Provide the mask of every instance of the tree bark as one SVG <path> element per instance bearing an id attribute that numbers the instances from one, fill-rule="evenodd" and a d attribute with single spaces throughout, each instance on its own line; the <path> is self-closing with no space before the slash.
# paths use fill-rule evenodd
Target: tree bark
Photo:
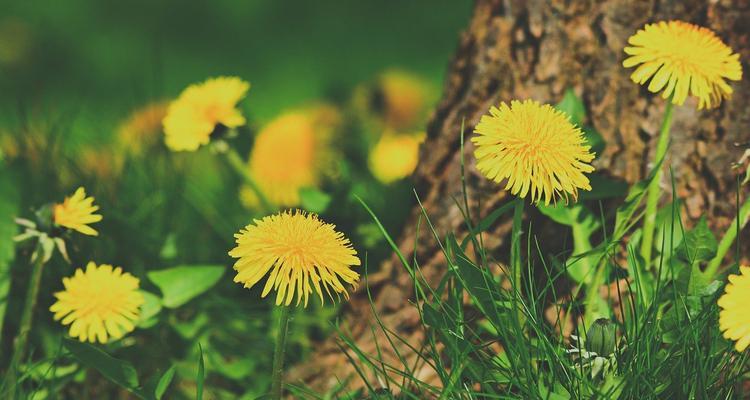
<path id="1" fill-rule="evenodd" d="M 606 148 L 594 163 L 598 170 L 632 183 L 644 178 L 653 155 L 665 101 L 628 79 L 632 71 L 622 68 L 627 38 L 648 22 L 679 19 L 711 28 L 740 55 L 746 72 L 750 53 L 750 0 L 675 1 L 477 0 L 472 17 L 449 68 L 443 96 L 427 127 L 428 137 L 415 175 L 416 189 L 439 235 L 454 231 L 460 239 L 465 232 L 462 215 L 453 198 L 461 199 L 461 125 L 465 121 L 466 141 L 464 151 L 470 205 L 475 222 L 507 199 L 501 187 L 481 177 L 474 168 L 473 148 L 468 139 L 480 117 L 500 101 L 529 98 L 552 104 L 559 102 L 565 90 L 572 87 L 586 104 L 587 122 L 605 138 Z M 750 140 L 750 86 L 747 80 L 732 83 L 735 96 L 715 110 L 697 111 L 694 99 L 675 109 L 669 163 L 674 172 L 678 195 L 685 200 L 686 216 L 693 221 L 706 213 L 717 236 L 727 228 L 736 211 L 735 199 L 736 179 L 730 167 L 744 152 L 734 144 Z M 365 279 L 374 303 L 372 307 L 383 323 L 418 349 L 425 336 L 413 300 L 412 280 L 395 256 Z M 352 387 L 364 386 L 334 336 L 330 338 L 305 362 L 289 372 L 289 382 L 302 382 L 317 390 L 327 390 L 343 381 Z M 377 325 L 363 284 L 343 310 L 341 327 L 368 355 L 375 356 L 380 351 L 386 364 L 400 365 L 398 358 Z M 415 255 L 427 280 L 438 280 L 445 271 L 444 258 L 422 221 Z M 511 221 L 501 221 L 485 237 L 484 243 L 499 261 L 507 261 L 506 243 Z M 421 209 L 415 206 L 398 243 L 407 258 L 414 254 L 416 228 Z M 435 374 L 426 367 L 414 372 L 427 381 Z M 413 362 L 415 355 L 405 346 L 397 343 L 400 352 Z M 665 194 L 672 191 L 668 172 L 662 184 Z M 374 377 L 370 384 L 380 387 Z"/>

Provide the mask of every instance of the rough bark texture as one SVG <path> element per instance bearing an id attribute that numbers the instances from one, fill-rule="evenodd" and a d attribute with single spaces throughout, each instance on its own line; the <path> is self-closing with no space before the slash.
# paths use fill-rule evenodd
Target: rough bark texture
<path id="1" fill-rule="evenodd" d="M 442 99 L 427 128 L 428 136 L 416 174 L 416 188 L 440 235 L 453 231 L 460 237 L 465 230 L 453 197 L 460 198 L 460 127 L 465 118 L 467 137 L 486 110 L 500 101 L 530 98 L 549 103 L 557 103 L 567 88 L 573 88 L 586 104 L 589 124 L 602 134 L 608 147 L 595 163 L 597 169 L 632 183 L 642 178 L 648 170 L 646 161 L 652 159 L 665 101 L 629 80 L 630 71 L 621 67 L 627 38 L 646 23 L 660 20 L 681 19 L 714 29 L 740 55 L 746 73 L 750 55 L 750 0 L 631 1 L 627 0 L 586 1 L 522 1 L 479 0 L 449 69 Z M 750 85 L 747 80 L 733 84 L 734 98 L 712 111 L 697 111 L 693 99 L 675 110 L 669 163 L 674 170 L 680 196 L 684 198 L 688 218 L 694 220 L 707 213 L 716 232 L 723 232 L 735 212 L 735 178 L 729 166 L 743 154 L 733 143 L 750 141 Z M 383 323 L 418 348 L 424 336 L 416 309 L 409 303 L 413 296 L 410 278 L 395 256 L 367 279 L 375 309 Z M 309 361 L 291 370 L 289 379 L 324 391 L 352 376 L 355 371 L 339 347 L 336 336 L 322 344 Z M 370 356 L 377 353 L 372 327 L 376 325 L 366 293 L 360 288 L 342 315 L 343 328 Z M 483 217 L 506 198 L 500 187 L 482 178 L 473 167 L 472 146 L 467 139 L 464 154 L 468 164 L 467 177 L 472 208 Z M 428 280 L 441 276 L 445 268 L 441 253 L 423 225 L 416 255 Z M 499 261 L 507 260 L 503 245 L 510 227 L 509 222 L 499 223 L 484 239 Z M 419 208 L 414 209 L 398 244 L 405 254 L 413 254 Z M 386 363 L 400 364 L 380 332 L 376 332 Z M 434 373 L 424 368 L 418 371 L 426 381 Z M 362 386 L 361 380 L 355 376 L 349 385 Z M 665 179 L 665 192 L 672 191 Z M 402 345 L 403 354 L 413 354 Z M 482 204 L 472 202 L 481 197 Z"/>

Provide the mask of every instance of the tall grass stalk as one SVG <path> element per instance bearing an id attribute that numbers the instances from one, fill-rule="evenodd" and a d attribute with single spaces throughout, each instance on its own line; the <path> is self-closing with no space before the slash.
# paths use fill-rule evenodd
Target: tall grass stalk
<path id="1" fill-rule="evenodd" d="M 31 274 L 29 278 L 28 287 L 22 311 L 19 331 L 17 336 L 14 341 L 13 354 L 9 365 L 7 374 L 5 378 L 4 387 L 8 388 L 8 399 L 15 399 L 16 391 L 18 384 L 18 368 L 24 358 L 30 332 L 32 327 L 33 313 L 37 300 L 40 286 L 43 269 L 45 262 L 44 250 L 40 239 L 35 251 L 31 265 Z"/>
<path id="2" fill-rule="evenodd" d="M 524 206 L 524 201 L 522 198 L 514 199 L 514 206 L 513 221 L 511 237 L 511 247 L 510 256 L 512 275 L 512 288 L 517 294 L 514 298 L 520 297 L 521 289 L 522 260 L 521 253 L 521 242 L 523 218 Z M 523 314 L 520 305 L 516 305 L 516 309 L 519 323 L 521 323 Z"/>
<path id="3" fill-rule="evenodd" d="M 415 256 L 410 264 L 364 201 L 359 200 L 378 225 L 387 242 L 402 261 L 414 283 L 413 304 L 422 322 L 416 329 L 423 331 L 425 341 L 420 344 L 386 326 L 377 313 L 371 296 L 370 303 L 377 324 L 386 340 L 380 342 L 372 329 L 376 352 L 360 348 L 356 341 L 339 329 L 343 350 L 362 382 L 362 390 L 345 394 L 344 384 L 333 394 L 315 398 L 439 399 L 517 398 L 545 400 L 553 398 L 647 399 L 666 398 L 730 398 L 741 393 L 739 383 L 750 371 L 747 357 L 732 353 L 730 343 L 722 339 L 716 324 L 716 302 L 719 292 L 704 296 L 699 303 L 676 284 L 678 276 L 671 261 L 675 257 L 674 230 L 679 228 L 673 224 L 663 235 L 660 266 L 650 281 L 635 248 L 629 246 L 626 260 L 607 255 L 616 253 L 618 246 L 603 246 L 604 253 L 591 263 L 598 267 L 588 288 L 585 323 L 565 322 L 575 304 L 557 292 L 566 285 L 566 272 L 549 270 L 544 250 L 528 226 L 522 233 L 523 202 L 517 199 L 490 213 L 480 221 L 471 221 L 467 210 L 462 210 L 468 237 L 461 240 L 452 232 L 438 233 L 421 201 L 417 197 L 421 210 L 420 224 L 428 228 L 434 242 L 443 254 L 447 268 L 443 276 L 430 284 L 423 274 L 416 256 L 421 241 L 415 233 Z M 593 376 L 591 362 L 568 351 L 573 347 L 578 351 L 586 350 L 586 325 L 596 320 L 595 309 L 610 315 L 597 290 L 606 279 L 607 271 L 633 270 L 633 281 L 625 280 L 627 288 L 615 287 L 619 313 L 616 319 L 620 339 L 606 375 Z M 481 236 L 497 219 L 514 208 L 509 274 L 513 288 L 507 291 L 497 284 L 497 278 L 487 266 L 494 263 L 492 255 L 485 249 Z M 632 216 L 620 223 L 615 242 L 604 233 L 605 243 L 614 243 L 633 229 Z M 422 366 L 436 373 L 438 382 L 419 379 L 426 373 Z M 528 266 L 528 278 L 520 285 L 521 265 Z M 742 222 L 750 209 L 749 201 L 738 214 Z M 578 339 L 567 336 L 566 323 L 574 323 L 573 333 Z M 470 242 L 477 257 L 469 257 L 466 252 Z M 624 207 L 634 210 L 641 201 L 632 201 Z M 721 242 L 736 240 L 737 225 L 732 236 Z M 396 358 L 382 359 L 385 353 L 396 354 Z M 538 254 L 532 254 L 531 242 L 535 243 Z M 521 235 L 530 245 L 522 248 Z M 543 268 L 533 268 L 538 259 Z M 302 393 L 298 388 L 290 387 L 293 393 Z M 676 218 L 677 210 L 673 204 L 672 215 Z M 549 305 L 557 316 L 551 318 Z M 662 268 L 669 268 L 670 273 L 663 273 Z"/>
<path id="4" fill-rule="evenodd" d="M 255 194 L 259 201 L 263 212 L 267 214 L 275 211 L 275 208 L 271 204 L 255 180 L 251 175 L 246 164 L 235 150 L 223 142 L 219 148 L 219 152 L 222 153 L 230 166 L 243 180 L 251 189 Z"/>
<path id="5" fill-rule="evenodd" d="M 272 370 L 271 399 L 276 400 L 282 399 L 283 389 L 283 384 L 284 362 L 290 314 L 290 307 L 282 305 L 280 308 L 280 313 L 278 321 L 278 325 L 276 341 L 274 351 Z"/>
<path id="6" fill-rule="evenodd" d="M 709 263 L 704 273 L 705 277 L 710 280 L 714 278 L 724 259 L 738 235 L 740 230 L 744 228 L 750 218 L 750 196 L 747 198 L 740 208 L 737 214 L 720 241 L 717 248 L 717 253 L 713 259 Z"/>
<path id="7" fill-rule="evenodd" d="M 646 206 L 643 225 L 643 234 L 641 244 L 640 254 L 644 261 L 646 270 L 650 270 L 653 247 L 653 243 L 658 202 L 661 194 L 659 187 L 663 174 L 661 167 L 657 164 L 658 170 L 648 187 Z M 672 122 L 673 106 L 671 96 L 666 103 L 663 122 L 661 127 L 654 160 L 663 160 L 669 146 L 670 131 Z"/>

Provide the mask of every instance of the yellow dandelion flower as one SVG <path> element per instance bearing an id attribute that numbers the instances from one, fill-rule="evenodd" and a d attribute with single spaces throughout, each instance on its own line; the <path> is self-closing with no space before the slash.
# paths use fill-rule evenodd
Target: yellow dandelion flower
<path id="1" fill-rule="evenodd" d="M 228 128 L 235 128 L 245 124 L 245 118 L 236 107 L 237 103 L 244 98 L 250 87 L 248 83 L 236 77 L 219 77 L 210 79 L 202 83 L 192 85 L 185 89 L 176 100 L 169 105 L 163 124 L 165 135 L 165 143 L 172 151 L 195 151 L 201 146 L 209 143 L 211 135 L 218 125 Z"/>
<path id="2" fill-rule="evenodd" d="M 648 24 L 627 40 L 630 45 L 623 50 L 630 56 L 623 61 L 623 66 L 627 68 L 638 66 L 630 77 L 634 82 L 643 85 L 650 79 L 648 90 L 654 93 L 663 90 L 662 97 L 666 99 L 672 96 L 672 104 L 682 105 L 689 94 L 698 98 L 698 109 L 717 107 L 722 100 L 731 97 L 732 89 L 725 80 L 741 80 L 742 70 L 738 54 L 734 52 L 711 30 L 681 21 L 662 22 Z"/>
<path id="3" fill-rule="evenodd" d="M 725 286 L 725 293 L 718 299 L 718 305 L 721 309 L 719 319 L 719 326 L 725 338 L 735 341 L 735 347 L 737 351 L 742 352 L 750 345 L 750 314 L 746 311 L 750 303 L 750 266 L 740 266 L 740 275 L 729 275 L 728 279 L 729 283 Z"/>
<path id="4" fill-rule="evenodd" d="M 69 335 L 83 341 L 106 343 L 111 339 L 117 339 L 134 330 L 134 322 L 139 318 L 141 305 L 145 302 L 143 296 L 139 291 L 139 280 L 128 273 L 123 273 L 122 268 L 104 264 L 99 266 L 89 261 L 85 271 L 77 269 L 72 277 L 62 279 L 65 290 L 54 294 L 57 300 L 50 308 L 55 320 L 62 320 L 62 325 L 70 325 Z"/>
<path id="5" fill-rule="evenodd" d="M 543 105 L 533 100 L 519 101 L 513 100 L 509 106 L 503 102 L 498 107 L 492 107 L 489 115 L 483 115 L 475 129 L 476 136 L 471 139 L 475 146 L 476 167 L 484 176 L 498 183 L 507 180 L 505 189 L 523 199 L 530 194 L 531 202 L 538 202 L 544 197 L 545 204 L 560 197 L 567 199 L 568 194 L 577 199 L 578 189 L 591 190 L 589 180 L 584 174 L 595 170 L 589 163 L 595 158 L 580 129 L 571 123 L 565 114 L 549 105 Z"/>
<path id="6" fill-rule="evenodd" d="M 317 109 L 288 112 L 278 117 L 265 126 L 257 135 L 249 159 L 249 169 L 257 184 L 272 204 L 280 206 L 296 206 L 300 203 L 299 190 L 308 187 L 318 187 L 326 173 L 330 170 L 333 162 L 333 153 L 331 149 L 331 139 L 338 119 L 332 117 L 327 108 L 315 108 Z"/>
<path id="7" fill-rule="evenodd" d="M 341 233 L 336 231 L 334 225 L 325 223 L 313 214 L 308 214 L 301 211 L 287 211 L 256 220 L 235 235 L 237 246 L 229 252 L 230 257 L 239 258 L 233 266 L 237 273 L 233 281 L 243 284 L 247 288 L 251 288 L 265 276 L 269 275 L 260 297 L 265 297 L 272 289 L 276 291 L 276 305 L 290 305 L 296 293 L 296 302 L 297 306 L 304 298 L 304 305 L 307 306 L 309 295 L 315 291 L 323 304 L 323 289 L 333 301 L 333 293 L 348 298 L 348 293 L 343 285 L 345 282 L 355 287 L 360 275 L 350 267 L 360 265 L 360 261 L 347 238 Z"/>
<path id="8" fill-rule="evenodd" d="M 133 154 L 141 154 L 144 150 L 152 147 L 158 142 L 162 129 L 162 122 L 167 113 L 168 102 L 155 102 L 136 110 L 120 125 L 117 131 L 117 136 L 118 144 L 125 150 Z"/>
<path id="9" fill-rule="evenodd" d="M 419 153 L 419 146 L 424 139 L 424 133 L 420 133 L 415 135 L 400 135 L 389 133 L 384 133 L 371 151 L 369 157 L 369 163 L 370 169 L 374 176 L 381 182 L 387 184 L 398 180 L 408 176 L 413 172 L 417 165 Z"/>
<path id="10" fill-rule="evenodd" d="M 89 226 L 89 224 L 101 221 L 103 216 L 94 213 L 100 208 L 93 204 L 95 198 L 86 196 L 84 187 L 79 187 L 72 196 L 66 197 L 63 203 L 54 205 L 53 210 L 53 219 L 55 224 L 71 229 L 75 230 L 83 234 L 94 236 L 98 235 L 98 232 Z"/>

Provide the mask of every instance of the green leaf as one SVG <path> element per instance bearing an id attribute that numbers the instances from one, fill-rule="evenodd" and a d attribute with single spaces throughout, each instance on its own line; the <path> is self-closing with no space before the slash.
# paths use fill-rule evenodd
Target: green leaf
<path id="1" fill-rule="evenodd" d="M 170 322 L 171 327 L 181 336 L 186 339 L 190 339 L 195 338 L 202 329 L 212 322 L 211 320 L 206 312 L 200 312 L 193 318 L 186 321 L 179 321 L 174 317 Z"/>
<path id="2" fill-rule="evenodd" d="M 494 324 L 498 325 L 503 323 L 500 319 L 497 310 L 497 304 L 501 297 L 498 291 L 498 287 L 493 276 L 485 269 L 479 267 L 469 260 L 457 243 L 453 234 L 449 234 L 447 238 L 448 249 L 454 260 L 449 267 L 473 299 L 484 315 Z"/>
<path id="3" fill-rule="evenodd" d="M 216 284 L 225 272 L 225 267 L 217 265 L 194 265 L 190 266 L 181 266 L 147 273 L 148 278 L 162 291 L 162 306 L 169 308 L 176 308 L 186 303 L 195 297 L 203 293 Z"/>
<path id="4" fill-rule="evenodd" d="M 587 143 L 596 157 L 601 155 L 605 147 L 605 143 L 602 136 L 593 128 L 589 126 L 584 126 L 584 122 L 586 118 L 586 111 L 585 106 L 581 99 L 577 96 L 573 90 L 569 88 L 565 93 L 562 100 L 555 107 L 569 116 L 571 122 L 581 128 Z"/>
<path id="5" fill-rule="evenodd" d="M 663 343 L 673 343 L 686 334 L 685 326 L 691 320 L 695 320 L 704 309 L 704 301 L 700 295 L 688 295 L 686 296 L 680 296 L 676 303 L 669 307 L 659 322 L 664 333 L 662 339 Z"/>
<path id="6" fill-rule="evenodd" d="M 680 259 L 692 265 L 712 259 L 716 255 L 718 244 L 715 237 L 708 227 L 705 216 L 703 216 L 695 227 L 689 231 L 685 233 L 682 241 L 677 248 L 676 256 Z"/>
<path id="7" fill-rule="evenodd" d="M 582 131 L 587 143 L 591 148 L 591 150 L 597 158 L 602 154 L 605 148 L 605 142 L 601 134 L 593 128 L 588 126 L 583 126 Z"/>
<path id="8" fill-rule="evenodd" d="M 504 214 L 512 210 L 515 202 L 511 201 L 494 210 L 489 214 L 483 218 L 466 238 L 462 241 L 461 246 L 462 249 L 465 249 L 472 237 L 482 232 L 486 231 Z"/>
<path id="9" fill-rule="evenodd" d="M 356 232 L 359 237 L 358 241 L 359 245 L 367 249 L 372 249 L 378 246 L 384 239 L 377 224 L 373 223 L 364 223 L 356 227 Z"/>
<path id="10" fill-rule="evenodd" d="M 161 400 L 172 381 L 177 371 L 177 365 L 174 364 L 160 375 L 157 373 L 161 370 L 157 370 L 154 374 L 144 385 L 140 390 L 146 396 L 148 400 Z"/>
<path id="11" fill-rule="evenodd" d="M 656 233 L 654 238 L 655 248 L 664 250 L 665 255 L 671 255 L 674 250 L 678 249 L 683 239 L 683 233 L 680 210 L 683 202 L 679 198 L 674 201 L 669 203 L 658 210 L 656 217 Z"/>
<path id="12" fill-rule="evenodd" d="M 178 253 L 176 235 L 172 233 L 172 234 L 167 235 L 166 239 L 160 251 L 160 258 L 163 260 L 171 260 L 175 258 Z"/>
<path id="13" fill-rule="evenodd" d="M 202 400 L 203 396 L 203 392 L 205 375 L 205 369 L 203 353 L 202 347 L 199 342 L 199 350 L 198 369 L 196 379 L 196 400 Z"/>
<path id="14" fill-rule="evenodd" d="M 605 199 L 624 196 L 628 191 L 628 185 L 625 181 L 617 180 L 596 172 L 588 175 L 592 191 L 581 191 L 579 197 L 580 201 L 587 200 L 592 200 Z"/>
<path id="15" fill-rule="evenodd" d="M 425 325 L 438 329 L 447 329 L 449 325 L 448 323 L 447 316 L 443 313 L 440 312 L 434 307 L 431 304 L 425 303 L 422 309 L 423 314 L 423 318 Z"/>
<path id="16" fill-rule="evenodd" d="M 616 210 L 615 226 L 611 242 L 617 242 L 632 228 L 639 218 L 634 218 L 635 214 L 641 203 L 649 185 L 655 178 L 656 174 L 660 169 L 663 161 L 662 157 L 656 164 L 647 177 L 647 178 L 637 183 L 631 187 L 625 200 L 621 206 Z"/>
<path id="17" fill-rule="evenodd" d="M 149 292 L 141 290 L 140 291 L 144 298 L 144 303 L 141 307 L 141 311 L 138 323 L 137 324 L 138 327 L 146 329 L 151 327 L 158 321 L 156 317 L 160 312 L 162 308 L 161 299 L 157 296 Z"/>
<path id="18" fill-rule="evenodd" d="M 161 399 L 171 383 L 175 374 L 176 369 L 175 366 L 172 366 L 162 375 L 157 384 L 154 393 L 156 400 L 160 400 Z"/>
<path id="19" fill-rule="evenodd" d="M 316 213 L 322 213 L 327 209 L 331 201 L 331 196 L 315 188 L 301 188 L 299 194 L 302 207 L 308 211 Z"/>
<path id="20" fill-rule="evenodd" d="M 575 93 L 572 89 L 568 88 L 565 92 L 563 98 L 556 106 L 558 110 L 562 111 L 568 115 L 573 123 L 580 126 L 586 118 L 586 113 L 585 106 L 580 98 Z"/>
<path id="21" fill-rule="evenodd" d="M 257 369 L 256 360 L 249 358 L 244 358 L 231 361 L 222 358 L 218 355 L 218 359 L 213 362 L 210 358 L 208 364 L 212 366 L 212 370 L 232 380 L 240 380 L 252 374 L 256 367 Z"/>
<path id="22" fill-rule="evenodd" d="M 592 213 L 581 204 L 566 205 L 561 203 L 554 205 L 544 205 L 543 203 L 539 203 L 537 207 L 540 212 L 560 224 L 568 226 L 580 225 L 584 226 L 586 231 L 592 231 L 598 228 L 599 224 L 594 217 Z"/>
<path id="23" fill-rule="evenodd" d="M 559 224 L 570 226 L 572 230 L 574 246 L 574 254 L 570 257 L 566 263 L 568 274 L 575 280 L 580 283 L 589 282 L 593 277 L 594 273 L 593 269 L 597 264 L 600 252 L 592 252 L 592 248 L 590 238 L 599 228 L 600 224 L 591 212 L 587 208 L 580 204 L 569 206 L 563 204 L 559 204 L 552 206 L 547 206 L 541 203 L 536 206 L 540 212 Z"/>
<path id="24" fill-rule="evenodd" d="M 66 338 L 63 342 L 64 347 L 79 361 L 87 367 L 96 369 L 106 378 L 112 382 L 142 397 L 139 391 L 139 384 L 137 374 L 135 368 L 129 362 L 112 357 L 103 351 L 89 344 Z"/>
<path id="25" fill-rule="evenodd" d="M 699 266 L 696 264 L 682 269 L 679 273 L 676 284 L 679 291 L 686 296 L 697 295 L 705 290 L 709 283 L 706 277 L 702 273 Z"/>

